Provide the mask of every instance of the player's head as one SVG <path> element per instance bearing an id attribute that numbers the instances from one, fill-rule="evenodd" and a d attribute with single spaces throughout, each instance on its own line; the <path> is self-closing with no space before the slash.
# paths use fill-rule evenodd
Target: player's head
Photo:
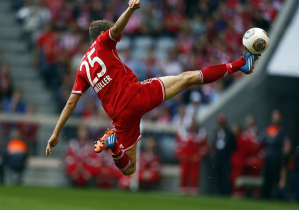
<path id="1" fill-rule="evenodd" d="M 100 20 L 92 21 L 90 26 L 89 29 L 89 35 L 91 40 L 94 41 L 98 38 L 97 37 L 103 33 L 108 30 L 112 27 L 113 27 L 114 23 L 105 19 L 104 20 Z"/>

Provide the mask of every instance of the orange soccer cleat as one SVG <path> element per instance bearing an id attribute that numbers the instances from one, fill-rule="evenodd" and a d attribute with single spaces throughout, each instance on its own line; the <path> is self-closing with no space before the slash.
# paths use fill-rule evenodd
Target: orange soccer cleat
<path id="1" fill-rule="evenodd" d="M 114 129 L 110 129 L 108 128 L 103 137 L 98 139 L 99 140 L 95 141 L 94 150 L 96 153 L 99 153 L 106 149 L 112 149 L 117 138 L 116 135 L 116 130 Z"/>

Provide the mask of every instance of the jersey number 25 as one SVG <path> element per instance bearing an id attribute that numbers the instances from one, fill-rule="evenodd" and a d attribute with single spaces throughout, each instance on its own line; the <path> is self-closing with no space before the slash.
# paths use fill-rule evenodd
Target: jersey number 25
<path id="1" fill-rule="evenodd" d="M 80 72 L 82 69 L 83 65 L 84 65 L 86 69 L 86 73 L 89 80 L 90 84 L 92 87 L 96 84 L 100 77 L 104 76 L 104 75 L 106 72 L 106 67 L 104 63 L 100 58 L 96 56 L 92 58 L 91 57 L 94 52 L 95 52 L 95 48 L 91 48 L 93 49 L 88 53 L 87 54 L 88 62 L 86 60 L 82 61 L 80 67 Z M 89 61 L 90 66 L 93 67 L 96 62 L 102 67 L 102 71 L 99 73 L 97 73 L 97 77 L 92 80 L 90 74 L 90 69 L 88 64 Z M 84 60 L 84 57 L 83 58 Z"/>

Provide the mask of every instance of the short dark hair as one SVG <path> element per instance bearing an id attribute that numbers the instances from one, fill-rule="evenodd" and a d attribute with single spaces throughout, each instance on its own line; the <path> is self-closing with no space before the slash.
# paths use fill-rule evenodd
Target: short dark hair
<path id="1" fill-rule="evenodd" d="M 89 29 L 89 35 L 91 40 L 94 41 L 96 40 L 99 35 L 100 35 L 102 31 L 106 31 L 113 27 L 114 23 L 105 19 L 101 20 L 96 20 L 91 22 Z"/>

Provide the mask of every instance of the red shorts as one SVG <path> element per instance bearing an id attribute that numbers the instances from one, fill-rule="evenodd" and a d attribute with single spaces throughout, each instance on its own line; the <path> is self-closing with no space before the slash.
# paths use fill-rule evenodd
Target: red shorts
<path id="1" fill-rule="evenodd" d="M 113 124 L 116 130 L 117 140 L 122 150 L 127 151 L 134 147 L 137 142 L 141 139 L 140 127 L 140 123 L 142 116 L 146 113 L 150 111 L 162 103 L 165 99 L 165 87 L 162 81 L 158 78 L 153 78 L 141 82 L 141 87 L 136 94 L 127 105 L 113 121 Z"/>

